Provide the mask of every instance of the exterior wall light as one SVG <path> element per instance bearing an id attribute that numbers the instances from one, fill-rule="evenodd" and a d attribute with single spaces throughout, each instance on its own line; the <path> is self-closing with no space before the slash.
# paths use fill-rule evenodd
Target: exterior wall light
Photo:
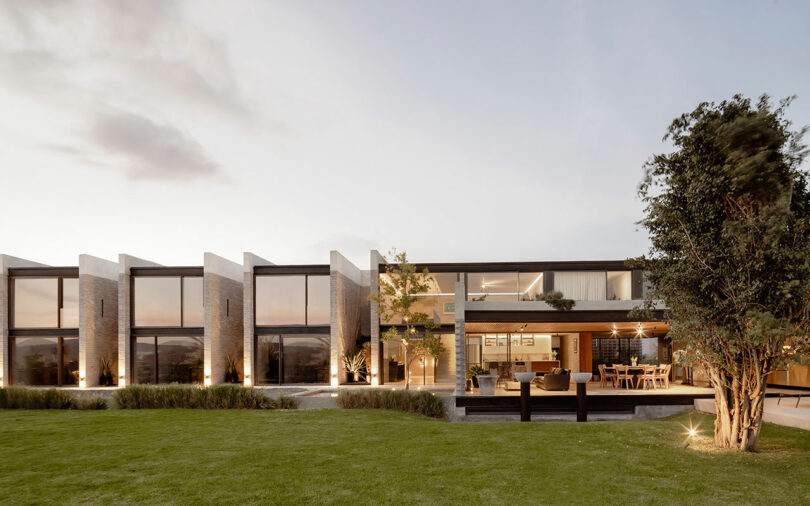
<path id="1" fill-rule="evenodd" d="M 252 382 L 250 374 L 246 374 L 244 378 L 244 386 L 252 386 Z"/>
<path id="2" fill-rule="evenodd" d="M 80 377 L 79 382 L 79 384 L 80 388 L 84 388 L 87 386 L 86 381 L 87 380 L 83 377 Z"/>
<path id="3" fill-rule="evenodd" d="M 4 386 L 4 382 L 3 377 L 0 376 L 0 387 L 3 387 Z"/>
<path id="4" fill-rule="evenodd" d="M 338 381 L 337 376 L 336 374 L 332 374 L 331 379 L 331 386 L 333 387 L 337 387 L 338 385 Z"/>
<path id="5" fill-rule="evenodd" d="M 204 381 L 204 385 L 207 386 L 211 386 L 211 384 L 212 384 L 210 375 L 206 375 Z"/>

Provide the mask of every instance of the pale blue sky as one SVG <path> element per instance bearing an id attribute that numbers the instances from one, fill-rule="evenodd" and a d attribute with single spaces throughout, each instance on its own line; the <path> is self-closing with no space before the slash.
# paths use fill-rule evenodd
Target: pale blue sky
<path id="1" fill-rule="evenodd" d="M 487 261 L 626 258 L 645 252 L 647 236 L 634 225 L 642 211 L 634 191 L 648 156 L 668 149 L 661 139 L 670 120 L 705 100 L 721 100 L 739 92 L 754 98 L 765 91 L 776 98 L 799 95 L 788 115 L 799 125 L 810 124 L 810 4 L 806 2 L 473 2 L 469 1 L 111 2 L 0 2 L 0 251 L 57 265 L 74 264 L 82 251 L 113 259 L 122 251 L 169 265 L 200 264 L 205 250 L 238 260 L 247 249 L 278 263 L 327 263 L 329 249 L 340 249 L 363 268 L 368 265 L 368 249 L 398 246 L 420 261 Z"/>

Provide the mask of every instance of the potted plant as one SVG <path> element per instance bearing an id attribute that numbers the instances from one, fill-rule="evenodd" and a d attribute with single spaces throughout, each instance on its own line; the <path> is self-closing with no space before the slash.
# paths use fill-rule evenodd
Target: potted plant
<path id="1" fill-rule="evenodd" d="M 112 386 L 114 378 L 113 377 L 111 367 L 111 363 L 110 359 L 105 357 L 106 358 L 101 358 L 100 362 L 99 385 L 104 386 Z"/>
<path id="2" fill-rule="evenodd" d="M 473 387 L 479 388 L 479 384 L 477 376 L 487 374 L 489 373 L 479 365 L 474 365 L 468 370 L 468 374 L 472 382 Z"/>
<path id="3" fill-rule="evenodd" d="M 631 359 L 631 365 L 633 366 L 637 366 L 638 357 L 636 356 L 632 356 Z"/>
<path id="4" fill-rule="evenodd" d="M 230 355 L 226 355 L 226 364 L 225 383 L 235 383 L 239 382 L 239 376 L 237 366 L 237 362 L 235 358 Z"/>
<path id="5" fill-rule="evenodd" d="M 352 375 L 353 381 L 356 383 L 361 381 L 362 376 L 362 372 L 365 368 L 366 362 L 365 356 L 362 350 L 346 353 L 344 353 L 343 359 L 348 373 Z"/>

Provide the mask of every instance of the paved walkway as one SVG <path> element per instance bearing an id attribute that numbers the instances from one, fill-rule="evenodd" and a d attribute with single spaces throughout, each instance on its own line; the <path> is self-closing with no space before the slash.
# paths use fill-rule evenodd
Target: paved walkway
<path id="1" fill-rule="evenodd" d="M 788 397 L 782 399 L 778 406 L 778 398 L 772 397 L 768 397 L 765 401 L 765 405 L 763 417 L 764 421 L 780 425 L 798 428 L 806 430 L 810 430 L 810 397 L 800 399 L 799 407 L 796 407 L 796 398 Z M 715 414 L 714 399 L 695 399 L 695 408 L 699 411 Z M 784 393 L 793 394 L 798 393 L 795 391 L 784 391 Z M 773 393 L 773 390 L 769 390 L 768 393 Z"/>

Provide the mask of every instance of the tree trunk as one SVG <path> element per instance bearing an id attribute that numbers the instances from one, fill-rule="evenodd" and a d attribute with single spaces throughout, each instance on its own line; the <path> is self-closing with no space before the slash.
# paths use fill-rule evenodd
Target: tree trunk
<path id="1" fill-rule="evenodd" d="M 765 396 L 765 376 L 761 363 L 750 367 L 742 367 L 741 378 L 733 377 L 715 368 L 710 368 L 710 376 L 712 385 L 715 391 L 715 397 L 716 417 L 714 431 L 715 444 L 720 447 L 745 451 L 754 451 L 760 434 Z"/>
<path id="2" fill-rule="evenodd" d="M 409 357 L 408 348 L 406 345 L 405 350 L 405 387 L 406 391 L 409 391 L 410 381 L 410 364 Z"/>

